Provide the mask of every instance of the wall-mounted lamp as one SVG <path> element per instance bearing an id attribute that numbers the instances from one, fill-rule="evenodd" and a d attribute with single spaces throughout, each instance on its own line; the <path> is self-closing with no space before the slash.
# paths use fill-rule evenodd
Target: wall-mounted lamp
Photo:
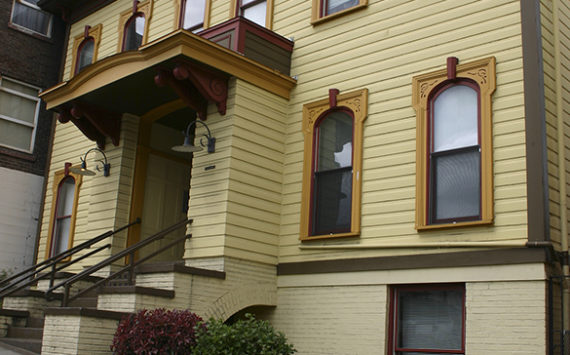
<path id="1" fill-rule="evenodd" d="M 87 165 L 86 160 L 89 153 L 93 151 L 99 151 L 103 156 L 104 160 L 97 160 L 97 162 L 101 164 L 103 169 L 103 175 L 107 178 L 110 174 L 110 163 L 108 163 L 107 158 L 105 154 L 101 149 L 97 148 L 91 148 L 85 153 L 83 158 L 80 157 L 81 163 L 80 167 L 71 167 L 69 170 L 74 173 L 81 175 L 88 176 L 92 176 L 97 174 L 93 171 L 87 169 Z M 100 170 L 99 166 L 96 166 L 97 171 L 101 171 Z"/>
<path id="2" fill-rule="evenodd" d="M 195 152 L 200 151 L 204 148 L 201 147 L 207 147 L 208 153 L 215 153 L 215 137 L 212 137 L 211 132 L 208 126 L 203 121 L 199 120 L 195 120 L 190 122 L 186 130 L 185 135 L 184 143 L 182 145 L 178 145 L 171 148 L 173 151 L 182 152 Z M 202 136 L 206 138 L 207 142 L 205 145 L 203 142 L 201 137 L 200 139 L 200 146 L 194 146 L 191 141 L 190 130 L 192 126 L 198 124 L 196 123 L 200 123 L 207 129 L 207 133 Z"/>

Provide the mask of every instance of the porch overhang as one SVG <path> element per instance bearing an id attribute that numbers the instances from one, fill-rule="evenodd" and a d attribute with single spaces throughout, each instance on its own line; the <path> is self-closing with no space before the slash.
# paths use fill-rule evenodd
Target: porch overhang
<path id="1" fill-rule="evenodd" d="M 61 83 L 43 92 L 40 96 L 46 103 L 48 109 L 58 112 L 60 122 L 71 121 L 90 139 L 102 146 L 107 136 L 117 145 L 120 125 L 120 117 L 124 112 L 140 116 L 153 109 L 175 100 L 180 99 L 205 119 L 205 106 L 210 102 L 215 102 L 221 115 L 225 113 L 225 102 L 227 98 L 227 79 L 232 76 L 241 79 L 288 100 L 290 91 L 296 84 L 296 80 L 231 50 L 184 30 L 179 30 L 143 46 L 137 50 L 119 53 L 101 60 L 85 68 L 71 79 Z"/>

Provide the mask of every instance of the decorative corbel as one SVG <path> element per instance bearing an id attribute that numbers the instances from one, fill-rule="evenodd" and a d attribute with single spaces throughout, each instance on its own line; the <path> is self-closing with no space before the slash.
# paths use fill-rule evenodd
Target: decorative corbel
<path id="1" fill-rule="evenodd" d="M 70 112 L 73 117 L 77 119 L 81 119 L 85 118 L 99 132 L 104 136 L 109 137 L 115 146 L 119 146 L 120 135 L 121 115 L 99 107 L 79 102 L 74 102 Z"/>
<path id="2" fill-rule="evenodd" d="M 104 149 L 105 143 L 105 136 L 94 127 L 89 121 L 82 119 L 74 117 L 71 113 L 69 108 L 64 108 L 59 112 L 58 117 L 58 121 L 61 123 L 66 123 L 70 121 L 89 139 L 96 142 L 99 148 Z"/>
<path id="3" fill-rule="evenodd" d="M 458 58 L 454 57 L 448 57 L 447 60 L 447 79 L 452 80 L 456 79 L 456 75 L 458 60 Z"/>
<path id="4" fill-rule="evenodd" d="M 338 96 L 340 92 L 338 89 L 332 88 L 333 89 L 329 89 L 329 108 L 333 108 L 337 107 L 337 96 Z"/>
<path id="5" fill-rule="evenodd" d="M 173 70 L 174 77 L 179 80 L 188 80 L 197 88 L 200 93 L 206 100 L 215 102 L 217 106 L 218 111 L 221 115 L 225 115 L 227 106 L 228 84 L 228 78 L 212 70 L 187 62 L 179 62 Z"/>
<path id="6" fill-rule="evenodd" d="M 200 119 L 206 120 L 207 110 L 207 100 L 192 84 L 192 83 L 179 80 L 168 70 L 164 69 L 158 69 L 158 73 L 155 75 L 154 80 L 159 87 L 169 86 L 185 104 L 197 112 Z"/>

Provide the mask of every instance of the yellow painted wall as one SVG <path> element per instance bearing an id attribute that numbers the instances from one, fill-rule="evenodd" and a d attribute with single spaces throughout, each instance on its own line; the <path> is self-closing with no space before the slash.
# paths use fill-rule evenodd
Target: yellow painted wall
<path id="1" fill-rule="evenodd" d="M 283 157 L 287 101 L 240 80 L 231 80 L 228 104 L 229 109 L 224 117 L 210 111 L 207 122 L 216 139 L 216 154 L 198 153 L 193 162 L 189 216 L 193 218 L 192 232 L 193 236 L 186 251 L 186 257 L 209 257 L 222 255 L 272 264 L 277 262 L 277 246 L 280 227 Z M 203 170 L 208 165 L 215 165 L 215 169 Z"/>
<path id="2" fill-rule="evenodd" d="M 303 104 L 327 97 L 329 88 L 338 88 L 341 93 L 365 88 L 369 90 L 368 118 L 364 126 L 363 167 L 362 229 L 361 238 L 323 242 L 330 244 L 384 245 L 393 243 L 455 241 L 526 241 L 526 207 L 525 134 L 520 12 L 519 1 L 454 1 L 434 2 L 371 1 L 366 9 L 314 26 L 309 24 L 311 2 L 299 1 L 275 1 L 274 29 L 283 36 L 295 38 L 291 73 L 299 78 L 290 101 L 285 150 L 283 211 L 280 241 L 280 262 L 402 254 L 414 252 L 408 250 L 328 251 L 300 250 L 299 232 L 303 147 L 301 124 Z M 497 89 L 493 96 L 494 191 L 495 222 L 493 226 L 443 230 L 418 233 L 414 228 L 415 178 L 415 133 L 416 116 L 411 104 L 412 76 L 444 68 L 448 56 L 458 56 L 460 63 L 491 56 L 497 59 Z"/>

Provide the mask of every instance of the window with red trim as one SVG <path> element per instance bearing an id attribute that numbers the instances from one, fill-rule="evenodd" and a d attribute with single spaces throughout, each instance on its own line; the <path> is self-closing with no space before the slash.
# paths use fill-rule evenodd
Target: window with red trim
<path id="1" fill-rule="evenodd" d="M 352 186 L 353 136 L 353 120 L 352 112 L 348 110 L 339 110 L 335 109 L 322 116 L 315 126 L 314 137 L 314 147 L 313 178 L 311 222 L 311 235 L 318 235 L 334 233 L 345 233 L 351 231 Z"/>
<path id="2" fill-rule="evenodd" d="M 449 284 L 445 285 L 405 285 L 392 287 L 391 294 L 388 354 L 393 355 L 452 354 L 465 354 L 465 286 L 461 284 Z"/>
<path id="3" fill-rule="evenodd" d="M 138 49 L 141 45 L 143 41 L 145 26 L 145 17 L 143 13 L 136 13 L 129 19 L 125 25 L 124 33 L 123 46 L 123 51 L 134 50 Z"/>
<path id="4" fill-rule="evenodd" d="M 429 127 L 430 131 L 428 141 L 429 148 L 428 167 L 428 219 L 430 224 L 477 220 L 481 219 L 481 143 L 480 138 L 479 87 L 470 79 L 446 81 L 432 91 L 429 100 Z"/>
<path id="5" fill-rule="evenodd" d="M 91 64 L 92 64 L 94 55 L 95 45 L 95 41 L 93 37 L 86 37 L 81 43 L 78 48 L 77 55 L 77 61 L 75 67 L 75 74 L 79 73 L 82 69 Z"/>
<path id="6" fill-rule="evenodd" d="M 73 210 L 75 196 L 75 188 L 76 184 L 75 179 L 71 176 L 66 176 L 59 184 L 57 191 L 57 198 L 55 216 L 53 226 L 52 237 L 50 249 L 50 257 L 61 253 L 69 248 L 70 240 L 70 233 Z"/>

